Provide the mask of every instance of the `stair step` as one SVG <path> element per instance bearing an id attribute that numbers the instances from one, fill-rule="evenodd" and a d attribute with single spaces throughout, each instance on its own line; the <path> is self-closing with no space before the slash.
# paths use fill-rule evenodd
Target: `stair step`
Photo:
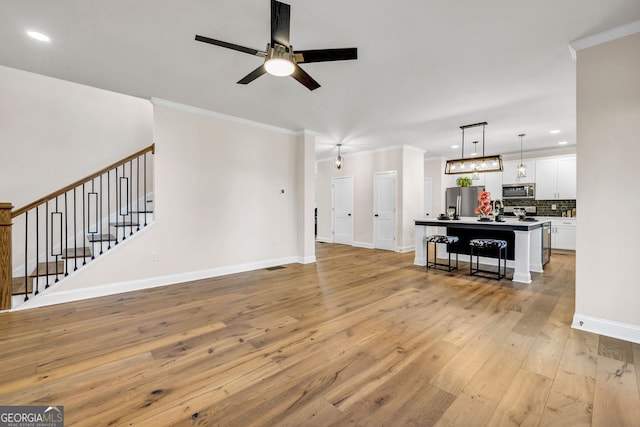
<path id="1" fill-rule="evenodd" d="M 123 221 L 125 222 L 121 222 L 115 223 L 116 222 L 111 222 L 110 225 L 116 227 L 136 227 L 140 225 L 138 222 L 128 221 Z"/>
<path id="2" fill-rule="evenodd" d="M 64 262 L 62 261 L 54 262 L 56 261 L 52 261 L 47 263 L 43 262 L 38 264 L 37 268 L 33 270 L 33 272 L 28 277 L 33 278 L 39 275 L 39 277 L 49 275 L 64 274 Z"/>
<path id="3" fill-rule="evenodd" d="M 112 241 L 116 241 L 116 237 L 110 234 L 91 234 L 88 236 L 88 240 L 90 243 L 105 242 Z"/>
<path id="4" fill-rule="evenodd" d="M 24 284 L 25 282 L 25 278 L 23 277 L 19 277 L 17 278 L 13 278 L 12 281 L 12 295 L 24 295 L 25 293 L 25 288 Z M 28 283 L 28 287 L 27 292 L 30 293 L 33 291 L 33 281 L 31 280 L 26 283 Z"/>
<path id="5" fill-rule="evenodd" d="M 79 248 L 72 248 L 66 249 L 63 253 L 62 257 L 63 259 L 86 258 L 90 258 L 91 256 L 91 251 L 89 247 L 81 247 Z"/>

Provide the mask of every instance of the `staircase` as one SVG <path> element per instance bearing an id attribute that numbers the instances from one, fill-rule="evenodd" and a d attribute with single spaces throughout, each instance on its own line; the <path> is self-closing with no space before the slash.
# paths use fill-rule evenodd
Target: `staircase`
<path id="1" fill-rule="evenodd" d="M 153 222 L 152 155 L 155 149 L 152 145 L 64 188 L 19 209 L 10 211 L 10 221 L 6 221 L 8 203 L 0 203 L 0 310 L 14 308 L 45 291 L 107 252 L 113 250 L 121 243 L 130 238 Z"/>

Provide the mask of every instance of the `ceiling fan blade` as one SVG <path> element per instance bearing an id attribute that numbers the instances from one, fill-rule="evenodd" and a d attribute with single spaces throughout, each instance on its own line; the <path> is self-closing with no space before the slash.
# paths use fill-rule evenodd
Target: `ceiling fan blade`
<path id="1" fill-rule="evenodd" d="M 312 91 L 320 87 L 320 84 L 316 81 L 300 67 L 296 65 L 294 71 L 291 76 L 310 90 Z"/>
<path id="2" fill-rule="evenodd" d="M 243 84 L 245 85 L 251 82 L 266 73 L 266 70 L 263 64 L 261 66 L 257 68 L 237 82 L 237 84 Z"/>
<path id="3" fill-rule="evenodd" d="M 289 49 L 290 43 L 290 5 L 273 0 L 271 0 L 271 47 L 275 44 L 279 44 Z"/>
<path id="4" fill-rule="evenodd" d="M 215 45 L 238 51 L 258 56 L 262 56 L 262 57 L 266 56 L 266 53 L 258 50 L 226 42 L 210 38 L 204 36 L 196 35 L 194 40 Z"/>
<path id="5" fill-rule="evenodd" d="M 357 59 L 357 48 L 342 48 L 340 49 L 329 49 L 309 50 L 295 51 L 296 61 L 300 63 L 325 62 L 330 61 L 353 60 Z"/>

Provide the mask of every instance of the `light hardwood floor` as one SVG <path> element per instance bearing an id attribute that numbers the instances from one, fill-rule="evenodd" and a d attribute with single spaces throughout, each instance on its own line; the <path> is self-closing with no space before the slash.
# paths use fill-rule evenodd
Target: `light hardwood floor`
<path id="1" fill-rule="evenodd" d="M 413 255 L 327 244 L 317 244 L 317 264 L 292 265 L 21 312 L 0 314 L 0 405 L 64 405 L 67 425 L 100 425 L 343 426 L 488 426 L 511 425 L 570 426 L 640 426 L 640 345 L 570 329 L 574 306 L 575 257 L 554 254 L 545 274 L 537 274 L 530 285 L 467 276 L 466 262 L 458 274 L 428 271 L 413 265 Z"/>

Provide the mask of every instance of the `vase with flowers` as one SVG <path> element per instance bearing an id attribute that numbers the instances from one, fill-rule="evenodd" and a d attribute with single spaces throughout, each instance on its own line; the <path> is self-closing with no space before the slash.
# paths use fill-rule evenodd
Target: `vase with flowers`
<path id="1" fill-rule="evenodd" d="M 474 211 L 475 214 L 479 216 L 479 221 L 490 221 L 489 215 L 492 213 L 491 197 L 490 192 L 486 191 L 482 191 L 478 198 L 478 207 Z"/>

